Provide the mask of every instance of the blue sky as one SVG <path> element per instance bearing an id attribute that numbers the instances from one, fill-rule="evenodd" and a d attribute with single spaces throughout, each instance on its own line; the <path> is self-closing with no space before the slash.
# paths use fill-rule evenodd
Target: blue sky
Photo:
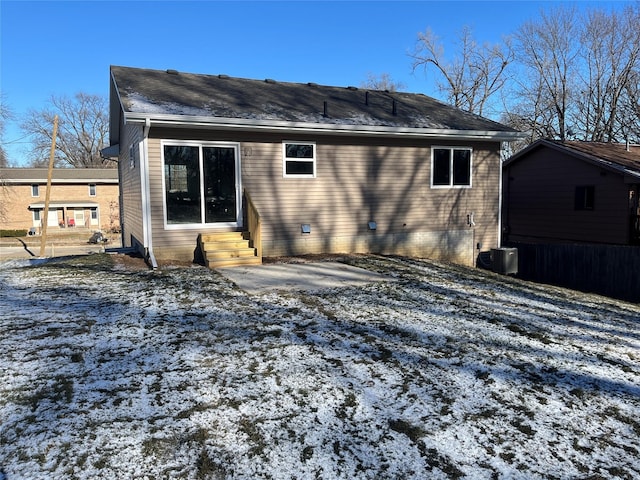
<path id="1" fill-rule="evenodd" d="M 71 96 L 78 92 L 108 96 L 109 65 L 117 65 L 226 75 L 250 78 L 272 78 L 283 81 L 310 82 L 339 86 L 360 85 L 371 74 L 388 73 L 393 80 L 404 83 L 405 90 L 436 96 L 433 80 L 420 71 L 413 73 L 408 53 L 414 49 L 418 34 L 429 27 L 445 41 L 453 40 L 464 25 L 472 26 L 477 41 L 494 42 L 513 32 L 525 21 L 535 19 L 539 12 L 561 4 L 575 4 L 580 10 L 594 7 L 617 8 L 630 2 L 605 1 L 344 1 L 162 1 L 22 1 L 0 0 L 0 87 L 2 98 L 18 118 L 6 125 L 2 144 L 13 164 L 22 165 L 27 141 L 18 127 L 20 117 L 30 109 L 42 110 L 52 96 Z"/>

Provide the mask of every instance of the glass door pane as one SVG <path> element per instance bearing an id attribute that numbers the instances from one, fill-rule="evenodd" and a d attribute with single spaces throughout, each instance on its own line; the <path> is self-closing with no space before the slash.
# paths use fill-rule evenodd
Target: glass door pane
<path id="1" fill-rule="evenodd" d="M 203 147 L 203 166 L 205 197 L 205 223 L 230 222 L 237 222 L 236 164 L 236 153 L 234 147 Z"/>
<path id="2" fill-rule="evenodd" d="M 201 223 L 200 169 L 199 164 L 199 148 L 194 146 L 164 146 L 164 169 L 165 189 L 167 212 L 167 224 Z"/>

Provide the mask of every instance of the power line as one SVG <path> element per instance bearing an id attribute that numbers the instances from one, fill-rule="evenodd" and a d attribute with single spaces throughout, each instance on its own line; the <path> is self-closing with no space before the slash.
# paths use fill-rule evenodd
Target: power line
<path id="1" fill-rule="evenodd" d="M 28 137 L 33 134 L 30 133 L 23 136 L 14 140 L 7 141 L 3 142 L 0 142 L 0 145 L 4 146 L 5 145 L 15 144 L 22 143 L 32 143 L 28 141 L 20 141 Z"/>

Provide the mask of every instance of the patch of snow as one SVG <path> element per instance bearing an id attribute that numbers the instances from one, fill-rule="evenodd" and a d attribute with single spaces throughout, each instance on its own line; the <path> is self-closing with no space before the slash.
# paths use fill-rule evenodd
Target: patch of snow
<path id="1" fill-rule="evenodd" d="M 529 284 L 483 271 L 426 261 L 369 256 L 346 259 L 350 264 L 392 277 L 394 281 L 319 289 L 313 292 L 271 291 L 250 296 L 217 272 L 200 267 L 166 269 L 155 272 L 127 268 L 111 254 L 28 266 L 17 262 L 0 268 L 0 478 L 330 478 L 334 479 L 421 478 L 638 478 L 640 470 L 640 306 L 551 287 Z"/>
<path id="2" fill-rule="evenodd" d="M 130 110 L 141 113 L 176 115 L 203 116 L 215 116 L 211 109 L 203 107 L 201 108 L 191 107 L 175 103 L 169 103 L 165 102 L 160 104 L 153 102 L 141 94 L 133 92 L 127 95 Z"/>
<path id="3" fill-rule="evenodd" d="M 384 122 L 359 112 L 354 112 L 344 117 L 325 117 L 321 112 L 305 114 L 287 109 L 275 104 L 268 103 L 261 106 L 259 112 L 249 110 L 239 111 L 229 108 L 225 102 L 212 99 L 205 105 L 201 107 L 195 107 L 174 103 L 161 103 L 153 102 L 142 94 L 134 92 L 127 95 L 130 110 L 141 113 L 156 114 L 232 118 L 261 121 L 289 121 L 307 123 L 337 124 L 371 126 L 399 127 L 405 126 L 397 122 Z"/>

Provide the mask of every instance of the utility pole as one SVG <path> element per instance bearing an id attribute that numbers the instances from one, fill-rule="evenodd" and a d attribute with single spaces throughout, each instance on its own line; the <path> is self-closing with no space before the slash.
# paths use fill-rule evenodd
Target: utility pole
<path id="1" fill-rule="evenodd" d="M 44 216 L 41 235 L 40 257 L 44 257 L 46 245 L 46 236 L 48 221 L 49 206 L 53 167 L 54 163 L 56 141 L 58 124 L 58 115 L 55 115 L 54 120 L 52 140 L 49 163 L 47 184 L 45 200 Z"/>

